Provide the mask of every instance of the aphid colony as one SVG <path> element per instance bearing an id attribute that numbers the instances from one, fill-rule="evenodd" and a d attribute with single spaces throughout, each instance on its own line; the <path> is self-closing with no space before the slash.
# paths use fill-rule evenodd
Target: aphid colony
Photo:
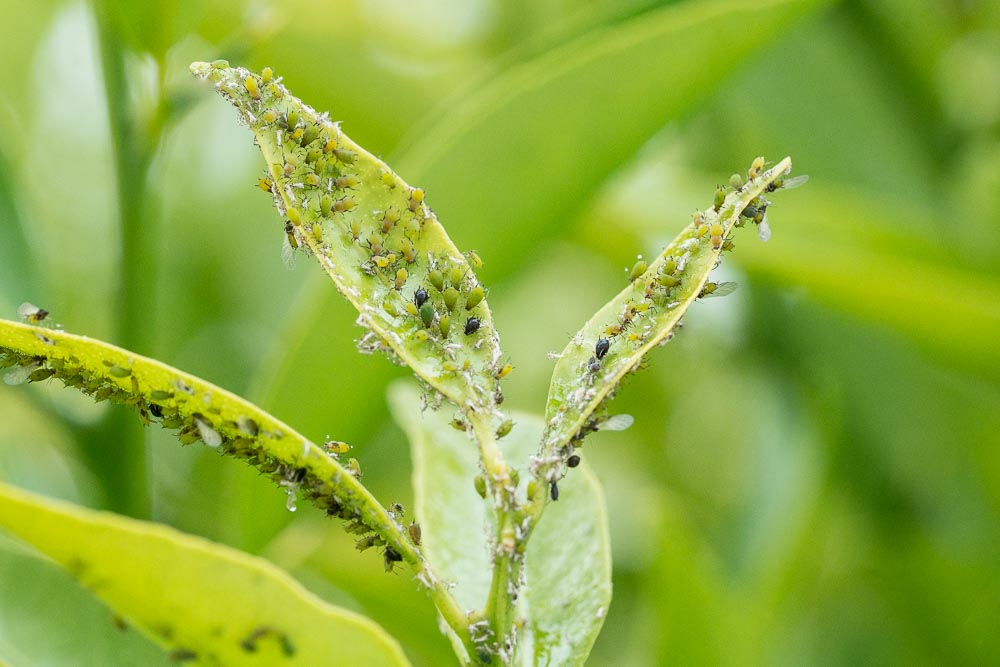
<path id="1" fill-rule="evenodd" d="M 640 256 L 629 272 L 629 287 L 607 309 L 616 314 L 609 323 L 593 331 L 590 356 L 576 367 L 576 376 L 584 379 L 583 383 L 567 381 L 560 387 L 562 394 L 546 430 L 546 440 L 558 448 L 558 452 L 537 461 L 533 472 L 549 485 L 549 497 L 554 501 L 560 496 L 557 483 L 566 469 L 580 464 L 576 451 L 587 434 L 600 429 L 627 428 L 624 414 L 609 418 L 592 416 L 603 411 L 599 408 L 613 398 L 614 388 L 622 377 L 642 367 L 642 357 L 636 353 L 648 350 L 647 342 L 665 343 L 680 324 L 670 313 L 691 299 L 722 296 L 732 293 L 737 283 L 704 281 L 706 261 L 714 269 L 721 261 L 721 253 L 735 249 L 729 232 L 749 220 L 758 226 L 758 237 L 767 242 L 771 234 L 766 215 L 770 204 L 763 194 L 797 187 L 807 180 L 806 176 L 789 178 L 786 173 L 765 172 L 764 158 L 755 158 L 745 178 L 735 173 L 727 185 L 718 185 L 711 208 L 693 213 L 692 224 L 650 265 Z M 578 418 L 576 429 L 566 434 L 559 430 L 571 415 L 592 415 Z M 588 341 L 579 334 L 571 345 L 587 350 Z M 749 187 L 753 187 L 756 196 L 747 195 Z"/>
<path id="2" fill-rule="evenodd" d="M 473 273 L 483 262 L 473 250 L 462 255 L 452 246 L 426 203 L 423 189 L 409 187 L 384 165 L 344 136 L 337 124 L 295 99 L 269 69 L 259 75 L 219 62 L 210 77 L 254 131 L 259 145 L 270 165 L 257 186 L 273 196 L 277 210 L 284 216 L 285 256 L 298 251 L 314 253 L 340 289 L 361 311 L 359 323 L 372 329 L 386 345 L 375 345 L 366 337 L 364 351 L 391 348 L 405 360 L 417 355 L 428 358 L 426 346 L 433 346 L 445 361 L 434 368 L 443 383 L 458 381 L 471 384 L 484 403 L 499 402 L 496 380 L 501 376 L 500 350 L 485 301 L 486 291 Z"/>
<path id="3" fill-rule="evenodd" d="M 144 425 L 158 420 L 163 427 L 174 431 L 183 445 L 199 442 L 241 459 L 278 483 L 288 494 L 288 509 L 294 512 L 294 498 L 300 494 L 329 515 L 348 521 L 352 532 L 374 532 L 363 520 L 363 505 L 357 504 L 346 478 L 361 476 L 360 464 L 352 457 L 340 468 L 336 461 L 350 449 L 346 443 L 328 439 L 322 449 L 329 461 L 317 470 L 330 470 L 326 476 L 316 472 L 308 457 L 315 456 L 318 464 L 322 456 L 305 441 L 292 444 L 300 453 L 297 466 L 277 459 L 269 452 L 288 445 L 292 437 L 274 426 L 266 427 L 249 415 L 240 415 L 233 419 L 225 419 L 211 389 L 194 386 L 196 381 L 177 376 L 166 386 L 151 390 L 136 376 L 143 371 L 132 369 L 132 359 L 123 358 L 115 362 L 105 360 L 101 371 L 90 368 L 74 355 L 44 357 L 27 355 L 10 348 L 0 347 L 0 367 L 7 385 L 58 379 L 67 387 L 75 388 L 99 402 L 106 401 L 133 407 Z M 398 550 L 381 542 L 387 570 L 402 558 Z M 419 526 L 413 524 L 408 531 L 415 545 L 419 545 Z M 58 337 L 45 344 L 57 345 Z"/>

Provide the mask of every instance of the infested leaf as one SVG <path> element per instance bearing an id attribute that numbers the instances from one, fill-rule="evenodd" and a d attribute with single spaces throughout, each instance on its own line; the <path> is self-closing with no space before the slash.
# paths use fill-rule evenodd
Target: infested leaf
<path id="1" fill-rule="evenodd" d="M 381 350 L 412 368 L 417 376 L 456 404 L 489 413 L 497 399 L 496 373 L 501 355 L 498 338 L 486 300 L 469 260 L 454 246 L 425 200 L 424 190 L 409 186 L 384 163 L 349 139 L 335 123 L 291 95 L 277 78 L 266 83 L 261 76 L 225 63 L 193 63 L 192 73 L 215 84 L 217 90 L 238 109 L 241 118 L 253 131 L 268 168 L 260 186 L 272 194 L 276 207 L 286 221 L 285 230 L 289 245 L 313 254 L 338 288 L 360 313 L 358 323 L 371 331 L 358 343 L 363 352 Z"/>
<path id="2" fill-rule="evenodd" d="M 176 430 L 183 445 L 199 441 L 226 454 L 240 459 L 269 476 L 288 493 L 290 510 L 299 494 L 330 515 L 360 524 L 378 533 L 409 563 L 420 569 L 421 558 L 404 537 L 401 530 L 357 478 L 357 473 L 342 466 L 334 452 L 325 451 L 280 421 L 249 402 L 218 387 L 152 359 L 146 358 L 106 343 L 50 329 L 0 319 L 0 364 L 7 385 L 56 379 L 98 400 L 108 400 L 134 408 L 145 425 L 157 420 L 165 427 Z"/>
<path id="3" fill-rule="evenodd" d="M 731 291 L 732 284 L 709 283 L 709 275 L 721 260 L 724 247 L 734 229 L 750 220 L 765 226 L 768 202 L 764 195 L 781 188 L 791 167 L 790 157 L 765 171 L 763 159 L 759 157 L 750 168 L 748 180 L 737 187 L 720 188 L 713 205 L 695 214 L 693 222 L 679 235 L 642 271 L 634 271 L 627 287 L 595 314 L 573 338 L 561 354 L 553 372 L 546 409 L 546 424 L 540 453 L 535 461 L 533 472 L 536 478 L 549 482 L 557 480 L 565 471 L 564 460 L 588 433 L 601 428 L 607 417 L 602 408 L 625 378 L 640 368 L 644 358 L 653 348 L 668 341 L 689 306 L 698 298 L 708 296 L 715 291 Z M 534 499 L 544 503 L 544 485 L 540 483 Z"/>
<path id="4" fill-rule="evenodd" d="M 181 662 L 195 661 L 199 664 L 282 665 L 409 665 L 398 643 L 372 621 L 350 611 L 328 605 L 304 589 L 286 573 L 262 559 L 161 526 L 48 499 L 0 483 L 0 524 L 66 569 L 125 622 L 167 650 L 171 659 Z"/>

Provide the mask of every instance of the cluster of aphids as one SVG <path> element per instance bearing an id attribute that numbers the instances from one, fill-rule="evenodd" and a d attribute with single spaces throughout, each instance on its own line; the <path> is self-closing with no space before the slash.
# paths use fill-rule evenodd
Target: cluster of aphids
<path id="1" fill-rule="evenodd" d="M 392 546 L 387 544 L 383 538 L 375 533 L 370 527 L 360 520 L 355 520 L 348 523 L 346 527 L 347 532 L 361 537 L 356 541 L 356 550 L 364 551 L 373 547 L 381 547 L 385 571 L 391 573 L 394 569 L 395 565 L 403 560 L 402 555 Z M 411 542 L 416 547 L 420 547 L 422 531 L 419 524 L 411 521 L 406 530 Z M 403 519 L 404 509 L 400 503 L 392 503 L 388 509 L 389 516 L 394 522 Z"/>
<path id="2" fill-rule="evenodd" d="M 732 251 L 735 247 L 732 237 L 726 235 L 723 207 L 730 192 L 739 193 L 763 172 L 765 165 L 764 158 L 758 157 L 753 162 L 745 179 L 738 173 L 730 177 L 729 187 L 718 185 L 714 198 L 711 219 L 701 210 L 693 215 L 693 236 L 677 246 L 676 252 L 663 258 L 654 274 L 647 276 L 647 263 L 640 258 L 631 269 L 629 279 L 633 283 L 645 277 L 642 300 L 626 302 L 619 317 L 604 329 L 603 334 L 594 342 L 594 353 L 587 363 L 587 371 L 592 375 L 601 371 L 601 362 L 611 349 L 612 343 L 622 337 L 629 343 L 641 343 L 654 328 L 653 324 L 638 326 L 646 313 L 674 309 L 679 303 L 675 295 L 682 286 L 684 270 L 691 257 L 703 247 L 710 247 L 714 251 Z M 771 203 L 762 194 L 750 200 L 740 213 L 732 227 L 741 228 L 748 220 L 757 225 L 759 238 L 765 242 L 772 236 L 766 213 Z M 723 283 L 707 282 L 698 294 L 698 298 L 716 297 L 730 294 L 736 287 L 735 283 Z M 800 186 L 809 178 L 805 175 L 792 178 L 779 177 L 765 188 L 766 193 Z"/>
<path id="3" fill-rule="evenodd" d="M 206 445 L 242 459 L 276 481 L 289 492 L 289 500 L 299 492 L 329 514 L 347 520 L 355 520 L 358 512 L 341 502 L 329 484 L 317 478 L 309 477 L 305 467 L 290 467 L 271 456 L 261 444 L 260 439 L 280 440 L 286 434 L 265 429 L 249 416 L 241 415 L 234 420 L 223 419 L 211 391 L 200 391 L 181 377 L 174 378 L 171 386 L 144 392 L 129 361 L 116 362 L 104 360 L 104 371 L 96 372 L 87 367 L 75 356 L 58 357 L 31 356 L 9 348 L 0 348 L 0 369 L 5 369 L 4 382 L 9 385 L 42 382 L 53 378 L 61 380 L 66 387 L 75 388 L 98 402 L 106 401 L 133 407 L 145 427 L 157 420 L 164 428 L 174 431 L 182 444 L 187 445 L 200 441 Z M 48 317 L 48 312 L 29 304 L 22 304 L 17 313 L 30 324 L 39 324 Z M 335 461 L 350 448 L 345 443 L 328 439 L 323 449 Z M 351 458 L 342 464 L 347 473 L 358 479 L 362 474 L 357 459 Z M 35 335 L 46 345 L 56 346 L 58 338 L 39 332 Z"/>
<path id="4" fill-rule="evenodd" d="M 466 261 L 443 252 L 424 252 L 421 237 L 433 215 L 424 200 L 424 190 L 408 187 L 392 173 L 362 156 L 337 125 L 295 101 L 268 67 L 259 75 L 240 69 L 242 89 L 233 81 L 220 83 L 221 90 L 242 110 L 267 155 L 271 144 L 282 162 L 270 164 L 268 172 L 259 182 L 260 188 L 272 194 L 286 221 L 287 249 L 315 249 L 328 267 L 333 269 L 349 293 L 352 287 L 375 292 L 365 300 L 379 302 L 393 329 L 407 329 L 409 341 L 417 345 L 431 339 L 441 343 L 446 357 L 455 360 L 454 348 L 447 344 L 450 339 L 475 337 L 485 316 L 478 310 L 487 294 L 472 270 L 483 266 L 476 252 L 466 253 Z M 344 257 L 351 257 L 361 275 L 344 270 Z M 467 369 L 453 363 L 443 365 L 446 371 L 459 372 Z M 212 67 L 227 69 L 229 64 L 221 60 Z M 363 190 L 363 196 L 357 199 L 353 193 Z"/>

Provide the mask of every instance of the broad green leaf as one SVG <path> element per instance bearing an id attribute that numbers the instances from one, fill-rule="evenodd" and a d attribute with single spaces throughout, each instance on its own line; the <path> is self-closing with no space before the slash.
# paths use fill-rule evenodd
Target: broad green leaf
<path id="1" fill-rule="evenodd" d="M 446 219 L 475 221 L 462 231 L 466 244 L 488 250 L 491 267 L 511 267 L 568 224 L 603 183 L 668 123 L 685 115 L 716 88 L 723 79 L 791 23 L 824 2 L 813 0 L 766 0 L 750 3 L 732 0 L 677 3 L 583 35 L 532 60 L 513 66 L 463 99 L 454 102 L 411 132 L 412 140 L 395 152 L 394 163 L 401 174 L 420 179 L 434 196 L 436 207 Z"/>
<path id="2" fill-rule="evenodd" d="M 77 584 L 67 572 L 51 562 L 0 538 L 0 660 L 0 664 L 45 666 L 76 665 L 83 667 L 101 667 L 108 664 L 159 665 L 166 667 L 172 664 L 163 650 L 138 633 L 117 622 L 113 613 Z M 72 622 L 52 623 L 53 618 L 72 619 Z"/>
<path id="3" fill-rule="evenodd" d="M 585 435 L 601 427 L 607 417 L 601 408 L 625 378 L 639 368 L 645 356 L 654 348 L 668 341 L 687 309 L 696 299 L 725 288 L 708 281 L 710 273 L 720 263 L 726 242 L 737 225 L 742 225 L 751 206 L 765 212 L 768 204 L 763 195 L 780 187 L 791 168 L 790 158 L 786 158 L 769 170 L 759 171 L 764 159 L 758 158 L 747 173 L 752 177 L 737 189 L 727 188 L 717 193 L 717 204 L 695 214 L 694 219 L 651 263 L 635 266 L 628 286 L 596 313 L 573 338 L 560 355 L 553 372 L 545 413 L 546 425 L 540 454 L 533 464 L 533 473 L 537 479 L 549 482 L 557 480 L 566 469 L 564 462 L 570 451 Z M 535 493 L 536 509 L 544 500 L 547 484 L 539 484 Z M 762 236 L 769 234 L 766 217 L 758 228 Z"/>
<path id="4" fill-rule="evenodd" d="M 611 598 L 610 538 L 602 487 L 585 463 L 560 483 L 560 501 L 550 508 L 551 516 L 540 524 L 527 548 L 525 572 L 527 585 L 520 599 L 520 614 L 525 620 L 515 664 L 583 664 L 603 623 Z M 402 382 L 390 389 L 392 412 L 411 440 L 416 511 L 421 526 L 424 554 L 440 575 L 454 583 L 453 592 L 462 608 L 481 609 L 489 593 L 491 561 L 487 545 L 495 531 L 487 504 L 477 493 L 472 482 L 479 470 L 475 447 L 464 434 L 451 428 L 447 412 L 421 412 L 419 393 Z M 513 413 L 515 427 L 499 444 L 513 467 L 525 470 L 544 423 L 533 414 Z"/>
<path id="5" fill-rule="evenodd" d="M 408 665 L 399 645 L 373 622 L 354 613 L 325 604 L 267 561 L 161 526 L 48 499 L 0 483 L 0 525 L 64 567 L 127 622 L 170 651 L 175 660 L 197 660 L 203 664 Z"/>
<path id="6" fill-rule="evenodd" d="M 56 378 L 99 401 L 109 400 L 133 407 L 145 425 L 157 419 L 166 428 L 179 429 L 178 438 L 186 445 L 199 440 L 253 466 L 282 486 L 289 495 L 289 509 L 294 509 L 295 496 L 300 493 L 329 515 L 354 522 L 360 532 L 376 531 L 408 563 L 420 569 L 422 559 L 403 536 L 401 529 L 356 478 L 361 472 L 352 458 L 350 471 L 338 463 L 337 452 L 321 449 L 285 424 L 241 398 L 211 384 L 152 359 L 146 358 L 109 344 L 55 330 L 0 319 L 0 368 L 6 368 L 4 379 L 8 385 Z"/>
<path id="7" fill-rule="evenodd" d="M 260 186 L 273 195 L 276 208 L 287 221 L 285 229 L 289 245 L 314 254 L 337 287 L 359 312 L 358 323 L 371 331 L 358 344 L 363 352 L 382 350 L 411 367 L 418 377 L 456 404 L 489 414 L 496 400 L 500 346 L 482 288 L 470 263 L 479 264 L 478 256 L 465 257 L 458 251 L 424 200 L 424 191 L 407 185 L 386 164 L 350 140 L 335 123 L 298 100 L 267 70 L 260 75 L 221 62 L 192 64 L 192 73 L 209 81 L 239 110 L 241 120 L 250 126 L 268 166 Z"/>

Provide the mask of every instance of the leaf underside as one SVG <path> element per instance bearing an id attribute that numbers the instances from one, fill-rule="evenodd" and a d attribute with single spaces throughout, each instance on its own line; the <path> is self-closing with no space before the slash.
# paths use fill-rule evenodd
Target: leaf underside
<path id="1" fill-rule="evenodd" d="M 225 390 L 162 363 L 100 341 L 59 331 L 0 319 L 0 368 L 6 368 L 4 379 L 9 384 L 46 381 L 53 378 L 100 401 L 107 400 L 134 408 L 145 425 L 158 420 L 164 428 L 175 429 L 182 444 L 190 444 L 199 440 L 258 469 L 284 488 L 292 496 L 300 494 L 329 515 L 372 527 L 385 536 L 402 533 L 381 505 L 374 502 L 355 476 L 356 472 L 347 470 L 330 454 L 260 408 Z M 391 544 L 409 563 L 420 560 L 410 545 L 398 539 Z"/>
<path id="2" fill-rule="evenodd" d="M 744 224 L 748 213 L 757 209 L 766 212 L 769 203 L 763 195 L 778 190 L 792 167 L 789 157 L 769 169 L 751 168 L 748 179 L 739 188 L 725 188 L 725 197 L 718 204 L 695 214 L 694 219 L 642 272 L 637 271 L 625 288 L 594 315 L 571 340 L 560 355 L 552 375 L 545 415 L 546 423 L 540 455 L 534 462 L 535 476 L 551 482 L 565 474 L 564 462 L 587 433 L 597 429 L 607 416 L 604 407 L 624 379 L 640 368 L 646 355 L 654 348 L 669 341 L 687 308 L 705 292 L 711 271 L 721 262 L 724 247 L 735 228 Z M 598 352 L 599 340 L 607 346 L 603 353 Z"/>
<path id="3" fill-rule="evenodd" d="M 291 95 L 278 79 L 222 64 L 193 63 L 191 72 L 208 81 L 238 110 L 241 120 L 251 128 L 268 167 L 260 186 L 272 195 L 276 207 L 286 222 L 287 242 L 314 255 L 338 288 L 360 313 L 358 323 L 371 331 L 359 344 L 363 351 L 381 350 L 410 367 L 419 378 L 456 404 L 489 414 L 497 400 L 497 376 L 501 355 L 499 340 L 485 296 L 472 265 L 481 262 L 475 254 L 464 255 L 456 248 L 424 200 L 424 191 L 409 186 L 380 160 L 350 140 L 335 123 Z"/>

